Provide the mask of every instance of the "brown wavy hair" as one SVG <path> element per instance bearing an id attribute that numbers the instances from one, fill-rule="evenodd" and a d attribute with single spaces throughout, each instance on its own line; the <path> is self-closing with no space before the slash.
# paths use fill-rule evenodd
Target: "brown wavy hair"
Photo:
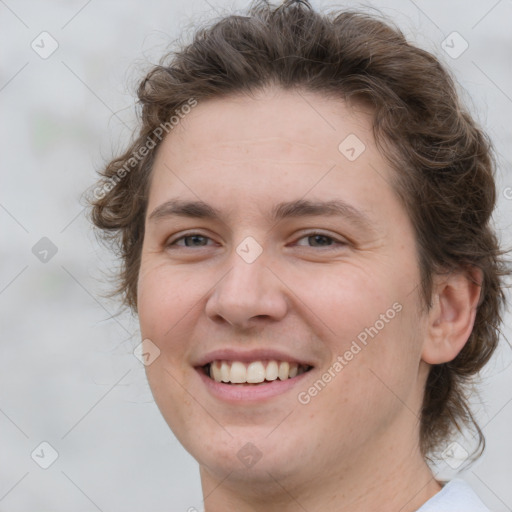
<path id="1" fill-rule="evenodd" d="M 140 128 L 131 145 L 100 172 L 101 177 L 92 189 L 90 199 L 92 221 L 120 258 L 122 264 L 115 293 L 121 294 L 124 304 L 136 312 L 137 284 L 151 171 L 156 152 L 163 137 L 157 127 L 171 128 L 168 120 L 174 115 L 177 120 L 185 105 L 207 99 L 252 92 L 270 86 L 314 92 L 334 98 L 370 103 L 374 113 L 374 135 L 380 149 L 395 170 L 393 186 L 414 224 L 421 277 L 421 293 L 425 308 L 430 309 L 433 273 L 478 268 L 482 270 L 481 294 L 473 330 L 466 344 L 453 361 L 431 366 L 425 390 L 420 423 L 420 447 L 425 458 L 443 448 L 450 436 L 468 426 L 477 434 L 479 457 L 485 448 L 485 439 L 470 410 L 468 398 L 474 377 L 487 362 L 497 347 L 505 302 L 504 279 L 510 270 L 491 223 L 491 216 L 496 203 L 495 162 L 490 141 L 461 104 L 453 79 L 433 55 L 407 42 L 400 30 L 379 17 L 359 12 L 318 13 L 305 1 L 288 1 L 277 7 L 263 1 L 254 1 L 243 15 L 229 15 L 195 30 L 192 42 L 168 53 L 147 74 L 138 87 Z"/>

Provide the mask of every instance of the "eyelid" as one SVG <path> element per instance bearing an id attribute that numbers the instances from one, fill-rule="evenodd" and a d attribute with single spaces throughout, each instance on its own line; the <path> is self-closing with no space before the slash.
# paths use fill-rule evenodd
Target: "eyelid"
<path id="1" fill-rule="evenodd" d="M 200 236 L 208 239 L 213 240 L 211 236 L 197 230 L 191 230 L 191 231 L 179 233 L 177 237 L 173 239 L 174 235 L 169 237 L 165 240 L 164 245 L 167 247 L 171 246 L 175 246 L 177 242 L 185 238 L 195 236 Z M 187 247 L 185 246 L 178 246 L 181 247 Z"/>
<path id="2" fill-rule="evenodd" d="M 314 230 L 307 230 L 303 232 L 296 238 L 296 242 L 304 238 L 317 235 L 323 236 L 330 239 L 336 243 L 340 244 L 344 246 L 349 244 L 348 240 L 343 237 L 336 235 L 331 234 L 331 233 L 313 229 Z M 335 248 L 331 245 L 332 246 L 325 246 L 324 249 Z M 313 248 L 315 247 L 310 247 Z"/>
<path id="3" fill-rule="evenodd" d="M 330 239 L 334 242 L 343 246 L 349 245 L 349 241 L 341 237 L 335 236 L 331 233 L 313 229 L 314 230 L 305 230 L 300 233 L 299 236 L 295 235 L 295 243 L 304 238 L 319 235 Z M 213 241 L 212 237 L 197 230 L 192 230 L 181 234 L 173 240 L 171 236 L 166 240 L 165 245 L 166 247 L 175 246 L 177 242 L 185 238 L 195 236 L 200 236 Z M 323 247 L 324 250 L 334 248 L 331 244 L 327 246 Z M 187 246 L 177 246 L 182 247 L 187 248 Z M 200 247 L 208 247 L 206 246 L 197 246 Z M 314 249 L 316 247 L 309 247 Z"/>

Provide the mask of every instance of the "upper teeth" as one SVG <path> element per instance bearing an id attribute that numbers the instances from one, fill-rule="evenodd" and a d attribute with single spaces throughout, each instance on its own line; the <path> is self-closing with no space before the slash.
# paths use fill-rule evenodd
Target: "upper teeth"
<path id="1" fill-rule="evenodd" d="M 296 363 L 280 362 L 274 360 L 268 361 L 254 361 L 249 363 L 245 363 L 237 361 L 213 361 L 210 365 L 210 375 L 216 382 L 247 383 L 260 383 L 266 380 L 271 381 L 278 379 L 283 380 L 294 377 L 306 371 L 305 367 Z"/>

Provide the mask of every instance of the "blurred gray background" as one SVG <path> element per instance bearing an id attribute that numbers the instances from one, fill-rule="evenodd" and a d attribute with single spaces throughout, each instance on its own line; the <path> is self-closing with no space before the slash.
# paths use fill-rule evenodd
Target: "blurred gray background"
<path id="1" fill-rule="evenodd" d="M 0 0 L 0 102 L 1 107 L 0 276 L 1 353 L 0 362 L 0 510 L 4 512 L 39 511 L 186 511 L 190 506 L 202 511 L 202 498 L 197 464 L 179 444 L 159 414 L 146 382 L 143 365 L 131 353 L 139 341 L 136 320 L 125 312 L 115 316 L 120 306 L 101 297 L 109 287 L 104 273 L 116 262 L 96 241 L 79 198 L 95 179 L 95 171 L 127 142 L 134 126 L 134 89 L 139 79 L 186 27 L 183 40 L 188 42 L 193 25 L 243 8 L 247 1 L 197 0 L 162 2 L 79 0 L 57 1 Z M 499 158 L 499 207 L 494 220 L 505 244 L 512 245 L 512 1 L 387 0 L 363 3 L 312 1 L 314 7 L 324 10 L 346 7 L 376 7 L 394 19 L 410 39 L 438 56 L 452 69 L 470 109 L 494 140 Z M 494 512 L 512 510 L 512 349 L 506 338 L 482 377 L 481 395 L 474 397 L 475 409 L 487 439 L 487 451 L 477 463 L 461 474 Z M 442 460 L 436 466 L 439 477 L 451 477 L 457 472 Z M 510 340 L 511 313 L 507 313 L 504 335 Z"/>

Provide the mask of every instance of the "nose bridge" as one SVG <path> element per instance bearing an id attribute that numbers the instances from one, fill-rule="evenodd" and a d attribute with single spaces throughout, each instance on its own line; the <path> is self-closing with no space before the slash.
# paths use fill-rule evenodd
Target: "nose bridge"
<path id="1" fill-rule="evenodd" d="M 253 318 L 258 317 L 281 318 L 286 312 L 287 305 L 280 282 L 267 267 L 268 255 L 258 250 L 253 241 L 245 239 L 233 252 L 229 261 L 229 270 L 215 287 L 207 302 L 206 313 L 210 318 L 221 317 L 231 324 L 244 325 Z"/>

